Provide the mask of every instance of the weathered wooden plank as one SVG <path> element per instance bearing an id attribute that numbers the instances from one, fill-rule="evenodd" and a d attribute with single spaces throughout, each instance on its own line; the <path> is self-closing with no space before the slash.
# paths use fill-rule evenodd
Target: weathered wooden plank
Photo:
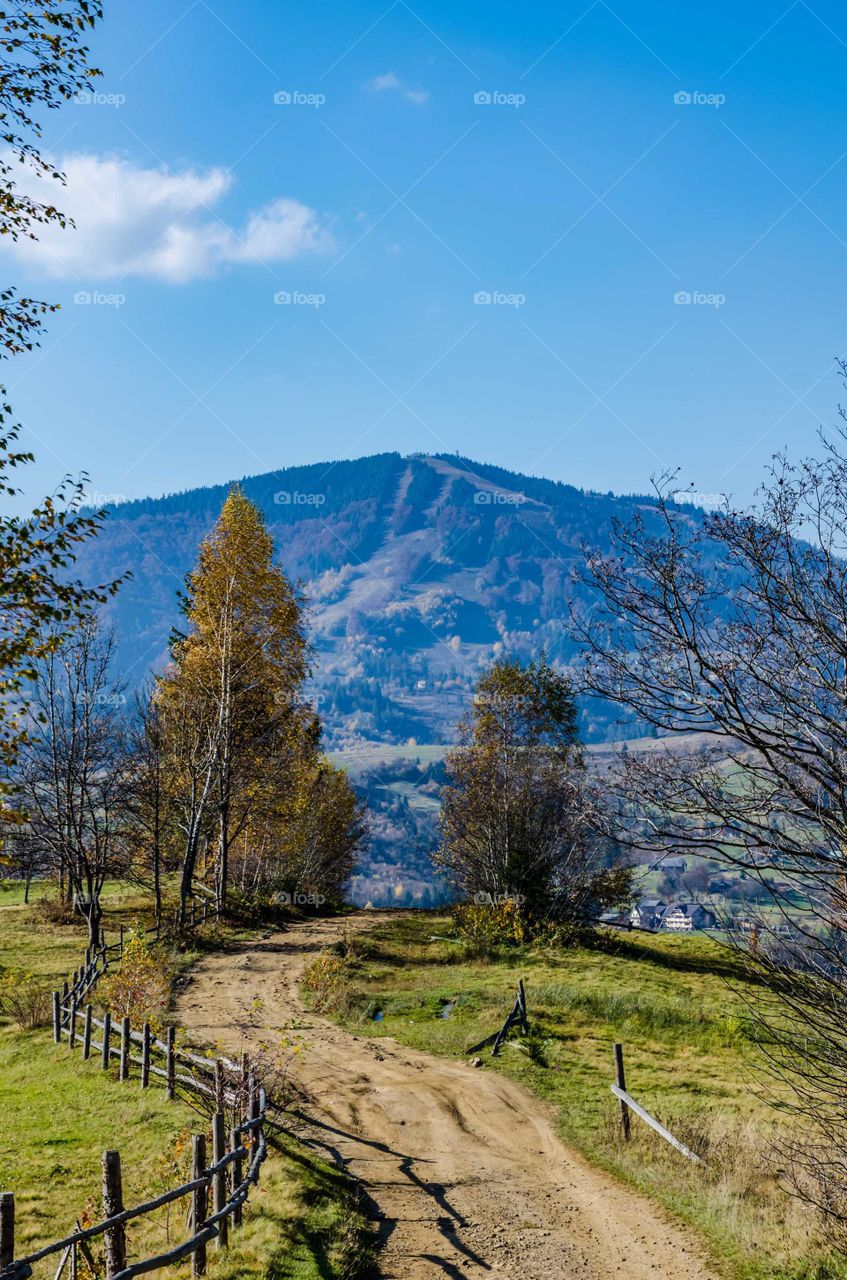
<path id="1" fill-rule="evenodd" d="M 103 1206 L 105 1218 L 108 1220 L 123 1213 L 122 1185 L 120 1157 L 118 1151 L 105 1151 L 102 1158 L 103 1176 Z M 126 1254 L 125 1231 L 123 1222 L 119 1221 L 110 1226 L 104 1233 L 105 1249 L 106 1280 L 113 1280 L 114 1276 L 126 1266 Z"/>
<path id="2" fill-rule="evenodd" d="M 10 1192 L 1 1192 L 0 1197 L 0 1268 L 8 1267 L 14 1262 L 15 1239 L 15 1207 L 14 1194 Z"/>
<path id="3" fill-rule="evenodd" d="M 621 1043 L 616 1042 L 613 1047 L 615 1071 L 615 1084 L 622 1092 L 626 1094 L 626 1085 L 623 1055 L 623 1048 Z M 631 1123 L 629 1109 L 626 1102 L 621 1100 L 620 1107 L 622 1131 L 624 1140 L 629 1141 L 631 1133 Z"/>
<path id="4" fill-rule="evenodd" d="M 617 1086 L 610 1086 L 612 1093 L 622 1101 L 662 1137 L 687 1158 L 705 1167 L 705 1162 L 694 1152 L 675 1136 L 639 1104 L 633 1099 L 631 1095 Z"/>
<path id="5" fill-rule="evenodd" d="M 192 1203 L 192 1233 L 199 1238 L 192 1254 L 192 1278 L 205 1275 L 207 1262 L 206 1247 L 205 1241 L 199 1239 L 204 1230 L 207 1211 L 207 1186 L 205 1183 L 193 1192 Z M 194 1135 L 192 1151 L 192 1176 L 195 1181 L 201 1179 L 204 1173 L 206 1158 L 206 1140 L 204 1134 Z"/>

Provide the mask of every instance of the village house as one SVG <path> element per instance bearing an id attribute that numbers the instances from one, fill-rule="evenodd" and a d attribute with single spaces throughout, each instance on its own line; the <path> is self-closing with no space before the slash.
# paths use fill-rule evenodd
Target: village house
<path id="1" fill-rule="evenodd" d="M 669 856 L 660 859 L 651 864 L 649 868 L 652 871 L 661 871 L 668 873 L 682 874 L 686 872 L 688 864 L 686 858 L 679 856 Z"/>
<path id="2" fill-rule="evenodd" d="M 630 923 L 635 927 L 645 929 L 656 930 L 660 928 L 666 908 L 666 904 L 658 900 L 647 900 L 637 903 L 630 912 Z"/>
<path id="3" fill-rule="evenodd" d="M 663 914 L 661 928 L 670 931 L 685 931 L 709 929 L 715 929 L 718 925 L 718 920 L 714 913 L 698 903 L 682 901 L 670 904 Z"/>

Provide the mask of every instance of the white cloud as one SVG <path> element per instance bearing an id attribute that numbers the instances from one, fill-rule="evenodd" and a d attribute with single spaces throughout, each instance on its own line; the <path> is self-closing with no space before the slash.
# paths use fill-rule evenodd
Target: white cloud
<path id="1" fill-rule="evenodd" d="M 395 72 L 390 71 L 372 79 L 368 83 L 368 88 L 374 92 L 398 91 L 408 100 L 416 105 L 424 105 L 429 99 L 429 91 L 413 88 L 405 83 Z"/>
<path id="2" fill-rule="evenodd" d="M 392 72 L 387 73 L 376 77 L 369 82 L 369 87 L 376 92 L 400 88 L 402 83 L 396 73 Z"/>
<path id="3" fill-rule="evenodd" d="M 255 211 L 239 229 L 219 218 L 214 208 L 233 185 L 230 173 L 219 167 L 170 171 L 163 168 L 145 168 L 126 158 L 79 153 L 66 156 L 56 163 L 67 176 L 67 187 L 54 191 L 33 178 L 26 190 L 40 201 L 54 200 L 75 223 L 74 229 L 43 228 L 37 241 L 1 242 L 0 248 L 52 277 L 102 279 L 131 275 L 149 276 L 177 284 L 212 275 L 231 263 L 284 262 L 303 254 L 334 249 L 334 239 L 316 211 L 293 198 L 279 198 Z"/>

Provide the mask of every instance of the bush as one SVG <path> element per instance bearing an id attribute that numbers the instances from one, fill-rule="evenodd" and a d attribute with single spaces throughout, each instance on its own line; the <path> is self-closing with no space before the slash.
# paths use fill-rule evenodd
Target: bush
<path id="1" fill-rule="evenodd" d="M 64 901 L 58 898 L 44 898 L 32 907 L 32 915 L 38 922 L 50 925 L 58 925 L 62 926 L 79 925 L 83 922 L 82 917 L 75 909 L 72 903 Z"/>
<path id="2" fill-rule="evenodd" d="M 116 1017 L 128 1016 L 133 1023 L 148 1022 L 156 1033 L 161 1029 L 167 1011 L 170 994 L 170 968 L 165 958 L 158 949 L 150 946 L 142 934 L 133 932 L 124 947 L 123 955 L 116 970 L 99 984 L 98 995 L 103 1005 Z"/>
<path id="3" fill-rule="evenodd" d="M 43 980 L 23 970 L 7 970 L 0 979 L 0 1012 L 14 1021 L 22 1030 L 32 1030 L 49 1022 L 51 1017 L 51 991 Z"/>
<path id="4" fill-rule="evenodd" d="M 454 909 L 454 922 L 458 933 L 479 948 L 491 948 L 501 945 L 520 945 L 527 939 L 527 924 L 519 903 L 512 899 L 505 899 L 495 903 L 476 904 L 472 903 L 459 904 Z"/>
<path id="5" fill-rule="evenodd" d="M 303 987 L 313 995 L 312 1006 L 317 1012 L 341 1012 L 349 1005 L 348 963 L 346 958 L 328 950 L 324 950 L 308 963 L 303 974 Z"/>

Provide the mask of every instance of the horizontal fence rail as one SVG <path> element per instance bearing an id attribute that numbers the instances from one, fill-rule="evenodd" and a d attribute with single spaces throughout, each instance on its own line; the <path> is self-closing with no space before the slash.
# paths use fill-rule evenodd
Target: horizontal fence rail
<path id="1" fill-rule="evenodd" d="M 622 1135 L 625 1141 L 629 1141 L 631 1134 L 630 1112 L 634 1113 L 666 1141 L 689 1160 L 698 1164 L 705 1168 L 705 1161 L 674 1135 L 631 1096 L 626 1087 L 622 1044 L 614 1043 L 614 1058 L 616 1083 L 610 1086 L 611 1092 L 619 1101 L 620 1107 Z"/>

